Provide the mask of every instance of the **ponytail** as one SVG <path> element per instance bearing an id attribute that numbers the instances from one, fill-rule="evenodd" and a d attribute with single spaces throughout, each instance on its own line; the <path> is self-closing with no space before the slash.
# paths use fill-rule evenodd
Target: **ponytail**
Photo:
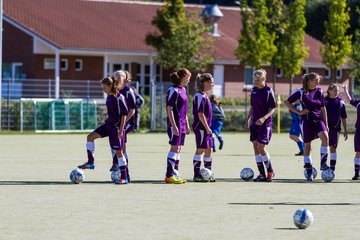
<path id="1" fill-rule="evenodd" d="M 100 83 L 103 85 L 105 85 L 111 87 L 111 90 L 110 90 L 113 95 L 117 95 L 117 91 L 119 83 L 114 77 L 105 77 L 107 78 L 103 78 Z"/>
<path id="2" fill-rule="evenodd" d="M 191 76 L 191 72 L 187 69 L 185 68 L 180 69 L 179 71 L 171 73 L 170 76 L 170 78 L 174 85 L 179 86 L 181 84 L 181 80 L 185 77 L 187 76 Z"/>
<path id="3" fill-rule="evenodd" d="M 320 81 L 320 75 L 316 73 L 312 72 L 308 74 L 304 74 L 303 78 L 302 80 L 304 93 L 308 93 L 309 91 L 309 81 L 314 81 L 312 80 L 319 79 Z"/>

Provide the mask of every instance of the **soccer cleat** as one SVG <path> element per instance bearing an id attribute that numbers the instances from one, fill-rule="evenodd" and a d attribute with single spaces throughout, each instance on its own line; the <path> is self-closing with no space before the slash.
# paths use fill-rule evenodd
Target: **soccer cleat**
<path id="1" fill-rule="evenodd" d="M 309 182 L 313 182 L 314 180 L 313 175 L 311 174 L 309 175 L 308 176 L 306 180 Z"/>
<path id="2" fill-rule="evenodd" d="M 165 182 L 167 183 L 176 184 L 184 184 L 186 180 L 179 179 L 177 176 L 173 175 L 171 177 L 165 178 Z"/>
<path id="3" fill-rule="evenodd" d="M 209 180 L 209 182 L 216 182 L 216 180 L 214 176 L 214 175 L 213 173 Z"/>
<path id="4" fill-rule="evenodd" d="M 91 170 L 95 169 L 95 165 L 90 163 L 86 163 L 82 165 L 77 166 L 79 167 L 77 168 L 84 169 L 91 169 Z"/>
<path id="5" fill-rule="evenodd" d="M 112 166 L 109 170 L 111 172 L 113 172 L 119 170 L 119 167 L 115 164 L 113 165 Z"/>
<path id="6" fill-rule="evenodd" d="M 223 139 L 221 142 L 220 140 L 219 149 L 220 150 L 222 150 L 224 142 Z"/>
<path id="7" fill-rule="evenodd" d="M 259 175 L 254 179 L 252 180 L 255 182 L 265 182 L 266 181 L 266 177 L 260 174 L 261 175 Z"/>
<path id="8" fill-rule="evenodd" d="M 116 180 L 115 183 L 116 184 L 128 184 L 129 183 L 127 179 L 118 179 L 120 180 Z"/>
<path id="9" fill-rule="evenodd" d="M 321 171 L 329 169 L 329 165 L 328 167 L 326 163 L 322 163 L 320 167 L 320 170 L 323 170 Z"/>
<path id="10" fill-rule="evenodd" d="M 353 178 L 351 179 L 354 180 L 359 180 L 359 174 L 355 174 Z"/>
<path id="11" fill-rule="evenodd" d="M 266 180 L 266 182 L 272 182 L 273 178 L 275 177 L 275 173 L 273 172 L 268 172 Z"/>
<path id="12" fill-rule="evenodd" d="M 296 154 L 294 155 L 296 156 L 303 156 L 304 154 L 304 152 L 300 152 Z"/>
<path id="13" fill-rule="evenodd" d="M 208 182 L 208 180 L 206 180 L 200 176 L 197 176 L 193 178 L 193 182 Z"/>

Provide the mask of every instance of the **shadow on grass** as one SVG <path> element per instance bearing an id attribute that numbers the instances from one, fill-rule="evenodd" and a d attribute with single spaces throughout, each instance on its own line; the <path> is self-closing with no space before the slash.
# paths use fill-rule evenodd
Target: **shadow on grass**
<path id="1" fill-rule="evenodd" d="M 68 181 L 0 181 L 0 185 L 76 185 Z M 130 184 L 167 184 L 162 180 L 132 180 Z M 111 181 L 85 181 L 80 184 L 115 184 Z"/>
<path id="2" fill-rule="evenodd" d="M 326 184 L 330 184 L 349 183 L 360 183 L 360 181 L 354 181 L 350 179 L 337 179 L 332 182 L 328 183 L 326 183 L 322 180 L 321 179 L 317 179 L 313 182 L 307 182 L 306 179 L 275 179 L 270 183 L 259 183 L 262 184 L 271 184 L 278 183 L 295 184 L 293 183 L 299 184 L 297 183 L 306 184 L 320 184 L 318 183 Z M 252 183 L 254 182 L 252 181 L 246 182 L 239 178 L 216 178 L 218 182 L 237 182 L 248 183 Z M 258 183 L 253 183 L 255 184 L 260 184 Z"/>
<path id="3" fill-rule="evenodd" d="M 345 202 L 337 203 L 315 203 L 295 202 L 269 202 L 265 203 L 255 202 L 240 202 L 236 203 L 227 203 L 230 205 L 235 205 L 254 206 L 356 206 L 360 205 L 360 203 L 349 203 Z"/>
<path id="4" fill-rule="evenodd" d="M 294 228 L 273 228 L 276 230 L 303 230 L 305 229 L 301 229 L 293 227 Z"/>

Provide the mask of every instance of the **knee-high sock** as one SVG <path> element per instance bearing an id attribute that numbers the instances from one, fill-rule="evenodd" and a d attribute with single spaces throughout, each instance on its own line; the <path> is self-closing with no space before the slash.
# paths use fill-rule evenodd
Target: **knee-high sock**
<path id="1" fill-rule="evenodd" d="M 265 155 L 261 155 L 261 158 L 267 169 L 267 172 L 273 172 L 272 163 L 271 165 L 270 156 L 267 152 Z"/>
<path id="2" fill-rule="evenodd" d="M 326 146 L 320 146 L 321 160 L 321 165 L 324 164 L 326 164 L 328 156 L 328 147 Z"/>
<path id="3" fill-rule="evenodd" d="M 335 153 L 330 153 L 330 167 L 334 172 L 335 168 L 337 159 L 337 154 Z"/>
<path id="4" fill-rule="evenodd" d="M 360 158 L 354 158 L 354 165 L 355 175 L 358 176 L 359 176 L 360 166 Z"/>
<path id="5" fill-rule="evenodd" d="M 167 178 L 172 176 L 174 172 L 175 166 L 176 157 L 176 153 L 171 151 L 168 153 L 167 160 L 167 167 L 166 176 Z"/>
<path id="6" fill-rule="evenodd" d="M 265 171 L 261 156 L 260 153 L 259 155 L 255 155 L 255 159 L 258 169 L 260 173 L 260 175 L 265 176 Z"/>
<path id="7" fill-rule="evenodd" d="M 308 176 L 311 176 L 312 174 L 312 160 L 310 155 L 308 156 L 304 156 L 304 168 L 306 169 Z"/>
<path id="8" fill-rule="evenodd" d="M 86 145 L 88 159 L 88 163 L 90 164 L 94 164 L 94 159 L 95 143 L 93 142 L 87 142 Z"/>
<path id="9" fill-rule="evenodd" d="M 180 153 L 178 153 L 177 155 L 176 153 L 175 160 L 175 170 L 177 170 L 178 172 L 179 168 L 179 164 L 181 157 L 180 158 Z"/>
<path id="10" fill-rule="evenodd" d="M 120 179 L 126 179 L 128 178 L 127 173 L 127 165 L 125 157 L 120 157 L 122 158 L 118 158 L 118 164 L 120 167 L 121 175 Z"/>
<path id="11" fill-rule="evenodd" d="M 204 157 L 204 167 L 210 170 L 211 170 L 212 164 L 212 157 Z"/>
<path id="12" fill-rule="evenodd" d="M 216 151 L 216 144 L 214 134 L 212 137 L 212 147 L 213 151 Z"/>
<path id="13" fill-rule="evenodd" d="M 298 148 L 299 146 L 299 151 L 302 152 L 304 152 L 304 142 L 303 141 L 299 141 L 298 143 L 297 141 Z"/>
<path id="14" fill-rule="evenodd" d="M 193 160 L 194 176 L 195 177 L 200 177 L 200 170 L 202 158 L 204 156 L 200 155 L 196 155 L 195 153 Z"/>

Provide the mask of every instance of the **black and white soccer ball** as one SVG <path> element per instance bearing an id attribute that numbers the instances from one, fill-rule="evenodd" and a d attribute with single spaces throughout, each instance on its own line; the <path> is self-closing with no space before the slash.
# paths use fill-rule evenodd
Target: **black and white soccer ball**
<path id="1" fill-rule="evenodd" d="M 321 177 L 325 182 L 330 182 L 334 180 L 335 176 L 335 174 L 333 170 L 329 168 L 327 169 L 323 171 L 322 170 Z"/>
<path id="2" fill-rule="evenodd" d="M 77 168 L 73 170 L 70 174 L 70 179 L 72 183 L 78 184 L 84 181 L 85 177 L 84 173 L 82 169 Z"/>
<path id="3" fill-rule="evenodd" d="M 253 170 L 251 168 L 245 167 L 247 168 L 242 169 L 240 173 L 240 175 L 241 179 L 248 182 L 249 181 L 253 180 L 254 174 Z"/>
<path id="4" fill-rule="evenodd" d="M 118 170 L 114 171 L 111 172 L 111 179 L 114 183 L 118 181 L 119 181 L 119 180 L 121 176 L 121 172 L 118 168 Z"/>
<path id="5" fill-rule="evenodd" d="M 313 178 L 314 180 L 317 176 L 317 172 L 316 168 L 312 167 L 312 172 Z M 304 169 L 304 176 L 307 180 L 308 178 L 307 169 Z"/>
<path id="6" fill-rule="evenodd" d="M 300 229 L 305 229 L 311 225 L 312 224 L 314 220 L 313 215 L 310 211 L 305 208 L 304 209 L 300 209 L 296 210 L 296 211 L 293 216 L 293 220 L 295 225 Z"/>
<path id="7" fill-rule="evenodd" d="M 201 168 L 200 170 L 200 174 L 203 179 L 206 180 L 210 180 L 213 175 L 212 171 L 210 169 L 206 168 Z"/>

